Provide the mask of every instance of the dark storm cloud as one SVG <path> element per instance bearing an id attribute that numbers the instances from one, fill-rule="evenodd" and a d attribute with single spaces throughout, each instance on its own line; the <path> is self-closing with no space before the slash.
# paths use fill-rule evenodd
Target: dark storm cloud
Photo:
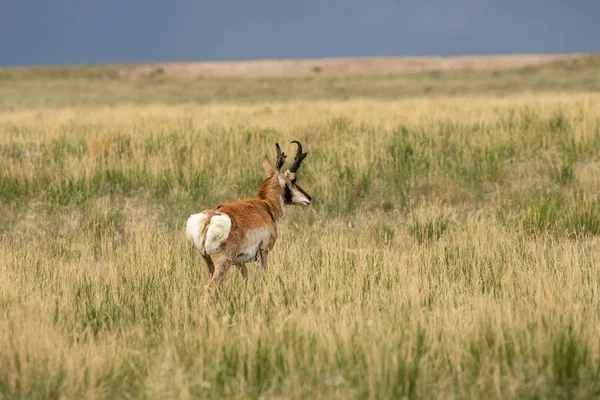
<path id="1" fill-rule="evenodd" d="M 421 55 L 439 55 L 517 53 L 587 52 L 600 50 L 600 1 L 590 1 L 442 0 L 418 1 L 367 0 L 243 1 L 239 0 L 211 1 L 106 0 L 102 1 L 68 0 L 5 0 L 0 3 L 0 65 L 62 64 L 186 60 L 233 60 L 238 59 Z"/>

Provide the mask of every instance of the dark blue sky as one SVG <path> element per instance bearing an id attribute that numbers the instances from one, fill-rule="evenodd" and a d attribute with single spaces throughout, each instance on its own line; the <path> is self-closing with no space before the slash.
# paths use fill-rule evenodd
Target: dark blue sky
<path id="1" fill-rule="evenodd" d="M 380 56 L 460 55 L 467 54 L 593 52 L 600 51 L 600 0 L 425 0 L 421 1 L 365 0 L 216 0 L 210 1 L 160 0 L 0 0 L 0 65 L 72 64 L 183 60 L 227 60 L 277 58 L 302 58 Z"/>

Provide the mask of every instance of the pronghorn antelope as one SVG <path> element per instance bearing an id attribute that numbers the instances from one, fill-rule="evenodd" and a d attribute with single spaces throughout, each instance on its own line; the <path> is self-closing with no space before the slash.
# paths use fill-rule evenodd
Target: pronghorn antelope
<path id="1" fill-rule="evenodd" d="M 307 154 L 302 152 L 302 144 L 297 141 L 291 141 L 297 144 L 297 152 L 292 165 L 288 170 L 284 170 L 286 155 L 281 152 L 280 145 L 276 143 L 277 156 L 275 170 L 266 154 L 262 162 L 262 167 L 267 176 L 261 185 L 256 198 L 227 203 L 218 206 L 190 216 L 186 225 L 186 238 L 196 246 L 212 278 L 206 288 L 207 299 L 212 299 L 216 290 L 225 277 L 230 267 L 234 265 L 239 269 L 243 278 L 247 280 L 247 271 L 245 263 L 258 260 L 258 273 L 262 275 L 266 269 L 268 253 L 273 247 L 277 238 L 277 223 L 284 214 L 285 204 L 308 206 L 311 202 L 311 196 L 296 184 L 296 173 Z"/>

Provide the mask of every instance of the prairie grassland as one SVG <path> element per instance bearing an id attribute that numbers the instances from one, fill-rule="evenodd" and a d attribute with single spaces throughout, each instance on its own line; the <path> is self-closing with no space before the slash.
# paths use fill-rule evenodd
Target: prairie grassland
<path id="1" fill-rule="evenodd" d="M 278 77 L 277 63 L 269 67 L 262 78 L 251 79 L 238 75 L 226 77 L 169 78 L 169 67 L 164 66 L 165 74 L 150 75 L 134 78 L 137 69 L 143 69 L 147 66 L 124 65 L 120 66 L 54 67 L 34 68 L 0 68 L 0 111 L 12 111 L 24 108 L 37 109 L 72 107 L 120 106 L 124 104 L 211 104 L 215 103 L 242 104 L 326 100 L 344 101 L 357 98 L 392 100 L 419 96 L 504 95 L 528 92 L 600 92 L 600 54 L 587 54 L 576 57 L 568 57 L 536 66 L 532 65 L 503 70 L 493 69 L 494 61 L 481 56 L 480 64 L 489 62 L 491 69 L 427 70 L 427 62 L 413 59 L 415 63 L 423 62 L 425 70 L 421 72 L 381 75 L 377 70 L 376 63 L 368 67 L 359 67 L 361 61 L 369 65 L 369 60 L 357 60 L 353 62 L 360 75 L 338 76 L 316 73 L 312 76 Z M 372 69 L 374 76 L 365 75 Z"/>
<path id="2" fill-rule="evenodd" d="M 600 395 L 600 199 L 600 94 L 555 92 L 504 96 L 422 97 L 392 100 L 298 101 L 203 105 L 120 105 L 116 107 L 74 108 L 21 107 L 0 114 L 0 397 L 11 398 L 471 398 L 588 398 Z M 292 138 L 302 140 L 309 154 L 299 174 L 299 182 L 314 198 L 308 209 L 289 208 L 280 226 L 280 238 L 270 258 L 266 279 L 258 279 L 253 267 L 247 285 L 233 270 L 219 292 L 214 310 L 201 303 L 208 272 L 184 238 L 184 223 L 189 214 L 219 203 L 254 195 L 262 178 L 260 164 L 263 153 L 273 156 L 276 140 L 293 153 Z"/>

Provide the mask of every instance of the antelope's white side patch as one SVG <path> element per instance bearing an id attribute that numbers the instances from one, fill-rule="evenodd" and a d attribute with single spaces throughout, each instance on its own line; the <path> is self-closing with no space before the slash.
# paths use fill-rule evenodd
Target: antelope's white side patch
<path id="1" fill-rule="evenodd" d="M 220 215 L 214 215 L 211 219 L 206 234 L 204 245 L 205 252 L 209 255 L 214 254 L 225 240 L 228 238 L 231 228 L 231 219 L 225 213 Z"/>
<path id="2" fill-rule="evenodd" d="M 242 263 L 256 260 L 258 254 L 261 249 L 267 249 L 271 235 L 267 228 L 257 228 L 246 233 L 243 237 L 240 252 L 236 257 L 236 262 L 240 262 Z"/>
<path id="3" fill-rule="evenodd" d="M 187 240 L 193 242 L 201 254 L 205 254 L 204 244 L 204 240 L 201 235 L 203 229 L 205 225 L 208 220 L 208 215 L 202 213 L 197 214 L 192 214 L 188 219 L 186 225 L 186 234 Z"/>

